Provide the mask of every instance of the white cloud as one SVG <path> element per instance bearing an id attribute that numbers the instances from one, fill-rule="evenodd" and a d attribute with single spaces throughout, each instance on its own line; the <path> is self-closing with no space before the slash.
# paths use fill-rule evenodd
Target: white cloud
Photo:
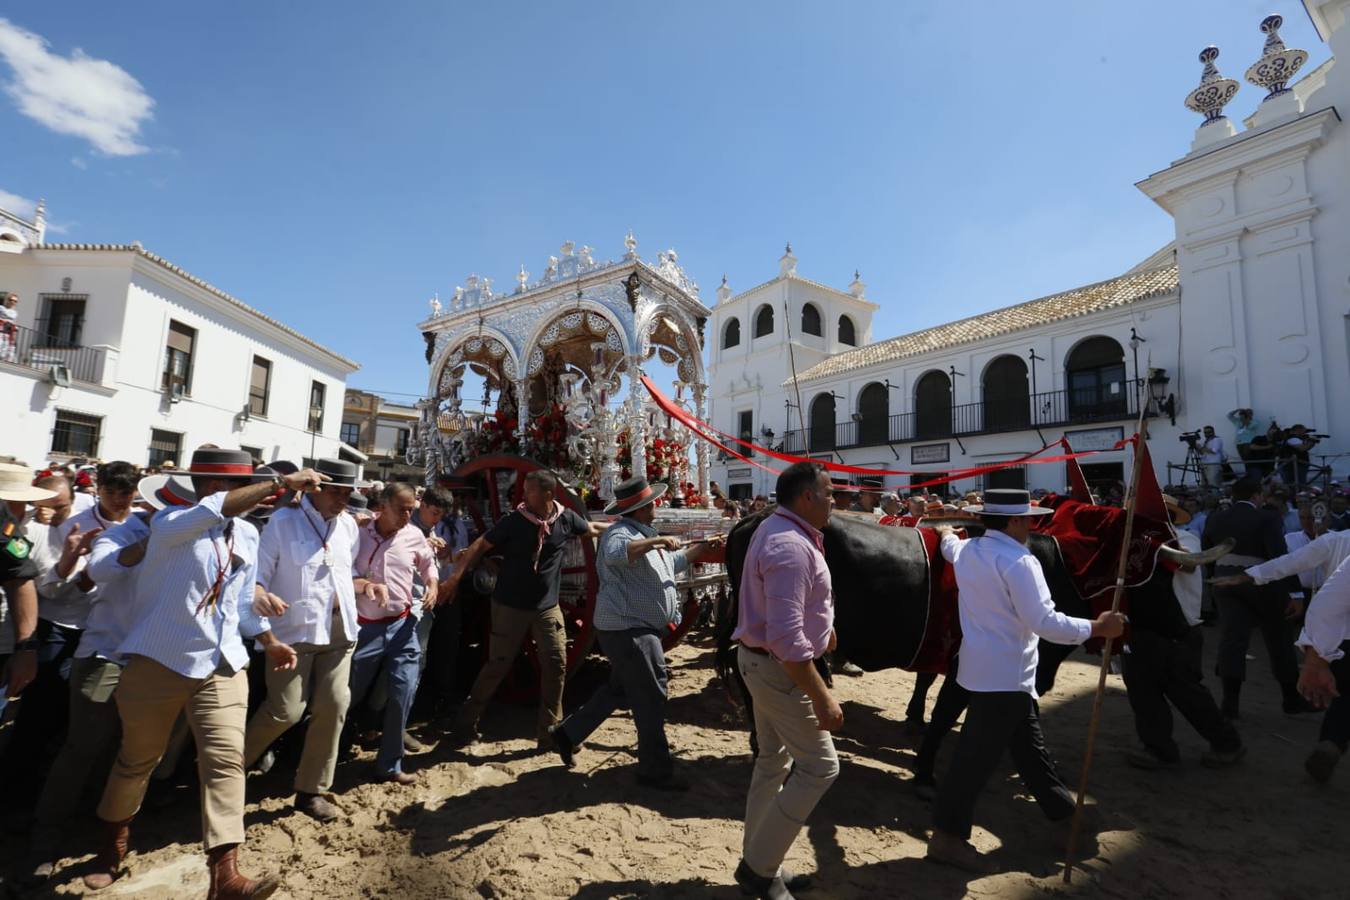
<path id="1" fill-rule="evenodd" d="M 32 200 L 0 189 L 0 207 L 24 219 L 32 219 L 36 206 L 36 202 Z"/>
<path id="2" fill-rule="evenodd" d="M 113 156 L 136 155 L 149 150 L 139 141 L 141 127 L 153 117 L 154 101 L 134 77 L 111 62 L 90 57 L 77 47 L 68 57 L 53 53 L 45 39 L 0 17 L 0 57 L 11 67 L 13 76 L 3 87 L 23 114 L 56 132 L 83 138 L 101 152 Z"/>
<path id="3" fill-rule="evenodd" d="M 82 170 L 86 170 L 88 166 L 87 162 L 82 158 L 77 156 L 71 158 L 70 163 L 76 168 Z"/>

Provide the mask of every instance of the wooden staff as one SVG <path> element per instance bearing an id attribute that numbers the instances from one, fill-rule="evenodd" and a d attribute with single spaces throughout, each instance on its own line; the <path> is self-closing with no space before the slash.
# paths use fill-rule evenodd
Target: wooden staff
<path id="1" fill-rule="evenodd" d="M 1088 782 L 1112 649 L 1113 639 L 1108 637 L 1103 646 L 1099 677 L 1094 700 L 1081 776 L 1067 844 L 1063 882 L 1070 884 L 1073 861 Z M 1144 410 L 1141 406 L 1137 431 L 1132 473 L 1125 500 L 1126 517 L 1125 532 L 1112 599 L 1111 612 L 1118 613 L 1123 598 L 1127 565 L 1135 514 L 1143 455 L 1141 449 L 1147 436 Z"/>

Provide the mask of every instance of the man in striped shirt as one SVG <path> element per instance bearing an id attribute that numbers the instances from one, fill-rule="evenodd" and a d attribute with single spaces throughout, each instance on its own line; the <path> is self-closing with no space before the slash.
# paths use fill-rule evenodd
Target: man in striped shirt
<path id="1" fill-rule="evenodd" d="M 596 636 L 611 664 L 610 682 L 598 690 L 583 707 L 548 732 L 566 767 L 572 768 L 574 749 L 621 706 L 631 707 L 638 734 L 637 783 L 664 790 L 686 790 L 689 784 L 676 776 L 664 729 L 664 713 L 667 694 L 667 673 L 662 639 L 682 621 L 676 577 L 721 545 L 721 537 L 682 549 L 678 538 L 659 535 L 653 527 L 656 500 L 666 492 L 666 484 L 649 485 L 645 478 L 634 477 L 615 488 L 616 500 L 605 509 L 607 515 L 622 515 L 600 538 L 597 564 L 599 587 L 593 621 Z"/>
<path id="2" fill-rule="evenodd" d="M 311 470 L 257 482 L 249 452 L 208 447 L 195 451 L 188 471 L 199 501 L 193 506 L 166 509 L 155 516 L 137 585 L 135 624 L 116 652 L 128 658 L 118 686 L 117 702 L 124 738 L 97 812 L 104 826 L 104 844 L 84 882 L 91 891 L 106 888 L 119 877 L 128 846 L 130 822 L 140 808 L 149 777 L 162 756 L 179 713 L 184 712 L 196 743 L 202 794 L 203 834 L 210 872 L 210 897 L 269 897 L 281 884 L 274 876 L 253 882 L 236 871 L 237 846 L 243 842 L 244 774 L 243 755 L 248 695 L 245 667 L 249 658 L 240 631 L 260 635 L 270 664 L 279 669 L 296 665 L 295 650 L 273 638 L 269 624 L 252 611 L 259 532 L 241 517 L 284 487 L 300 493 L 317 487 L 323 477 Z"/>

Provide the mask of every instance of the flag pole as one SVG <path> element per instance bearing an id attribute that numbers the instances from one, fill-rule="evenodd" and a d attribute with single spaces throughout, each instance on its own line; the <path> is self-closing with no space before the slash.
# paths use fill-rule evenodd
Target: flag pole
<path id="1" fill-rule="evenodd" d="M 1108 637 L 1103 646 L 1098 682 L 1095 695 L 1077 796 L 1065 853 L 1064 884 L 1071 884 L 1071 874 L 1089 776 L 1111 657 L 1113 639 Z M 1143 457 L 1142 446 L 1147 437 L 1145 414 L 1147 406 L 1140 407 L 1131 479 L 1127 488 L 1125 502 L 1126 516 L 1124 537 L 1117 569 L 1117 575 L 1112 597 L 1111 612 L 1118 613 L 1124 594 L 1125 580 Z"/>

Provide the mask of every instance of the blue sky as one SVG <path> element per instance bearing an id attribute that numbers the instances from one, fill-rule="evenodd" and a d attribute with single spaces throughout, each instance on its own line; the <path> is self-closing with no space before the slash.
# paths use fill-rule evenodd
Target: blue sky
<path id="1" fill-rule="evenodd" d="M 188 4 L 175 1 L 107 4 L 28 4 L 0 21 L 0 127 L 6 149 L 0 192 L 13 206 L 45 196 L 58 241 L 135 241 L 364 364 L 350 384 L 386 392 L 420 392 L 427 377 L 415 324 L 434 291 L 446 296 L 472 271 L 509 286 L 521 262 L 536 277 L 564 239 L 595 246 L 597 258 L 617 258 L 629 226 L 645 259 L 673 246 L 710 305 L 723 272 L 738 291 L 774 276 L 784 242 L 791 239 L 802 276 L 844 287 L 858 267 L 879 310 L 873 329 L 878 339 L 1119 274 L 1171 238 L 1171 221 L 1132 185 L 1185 153 L 1200 119 L 1181 104 L 1200 76 L 1199 49 L 1217 43 L 1220 71 L 1237 79 L 1262 51 L 1258 22 L 1269 11 L 1285 15 L 1285 42 L 1311 52 L 1310 68 L 1328 56 L 1299 2 L 1236 0 L 999 3 L 833 2 L 449 2 Z M 1246 83 L 1227 111 L 1238 125 L 1262 95 Z"/>

